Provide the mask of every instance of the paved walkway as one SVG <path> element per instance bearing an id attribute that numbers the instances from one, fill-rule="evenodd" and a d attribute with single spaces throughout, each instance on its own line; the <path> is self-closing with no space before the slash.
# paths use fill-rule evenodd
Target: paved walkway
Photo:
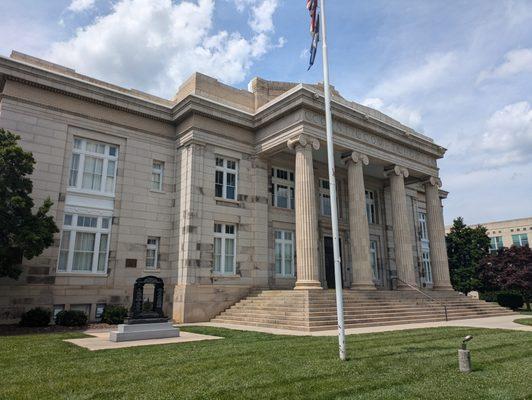
<path id="1" fill-rule="evenodd" d="M 506 329 L 532 332 L 532 326 L 521 325 L 513 322 L 516 319 L 530 317 L 526 315 L 514 314 L 494 317 L 432 322 L 382 326 L 355 328 L 346 329 L 346 335 L 393 331 L 424 328 L 443 327 L 453 326 L 454 327 L 468 327 L 494 329 Z M 333 336 L 337 335 L 337 330 L 333 330 L 309 332 L 270 328 L 240 325 L 226 324 L 211 322 L 198 323 L 182 324 L 179 326 L 206 326 L 259 332 L 282 335 L 303 336 Z"/>
<path id="2" fill-rule="evenodd" d="M 83 333 L 93 336 L 89 338 L 75 339 L 67 339 L 66 342 L 69 342 L 92 351 L 99 350 L 114 349 L 131 347 L 164 344 L 173 344 L 197 341 L 220 339 L 223 339 L 221 337 L 185 332 L 180 332 L 180 336 L 171 338 L 155 339 L 138 340 L 119 342 L 113 342 L 109 340 L 109 329 L 99 329 L 97 330 L 88 330 Z"/>

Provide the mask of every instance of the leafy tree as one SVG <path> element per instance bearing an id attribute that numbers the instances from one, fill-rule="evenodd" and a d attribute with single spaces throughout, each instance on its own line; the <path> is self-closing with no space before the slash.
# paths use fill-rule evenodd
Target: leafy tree
<path id="1" fill-rule="evenodd" d="M 35 161 L 31 153 L 24 151 L 17 143 L 20 137 L 0 128 L 0 266 L 0 277 L 6 276 L 17 279 L 21 273 L 20 264 L 23 256 L 28 259 L 38 256 L 42 251 L 53 243 L 53 234 L 59 231 L 52 217 L 46 215 L 53 204 L 49 198 L 45 200 L 42 206 L 34 214 L 32 210 L 34 203 L 30 196 L 32 189 L 32 182 L 28 176 L 33 172 Z"/>
<path id="2" fill-rule="evenodd" d="M 497 253 L 485 257 L 478 267 L 478 275 L 481 285 L 481 290 L 490 291 L 506 290 L 519 292 L 522 296 L 527 306 L 530 311 L 530 301 L 532 297 L 532 251 L 529 246 L 518 247 L 513 246 L 510 248 L 502 248 Z"/>
<path id="3" fill-rule="evenodd" d="M 478 288 L 480 283 L 477 274 L 477 268 L 482 259 L 489 254 L 490 239 L 487 235 L 487 229 L 481 226 L 475 227 L 470 227 L 464 224 L 462 216 L 454 220 L 450 232 L 446 237 L 451 282 L 454 289 L 466 294 L 469 292 Z"/>

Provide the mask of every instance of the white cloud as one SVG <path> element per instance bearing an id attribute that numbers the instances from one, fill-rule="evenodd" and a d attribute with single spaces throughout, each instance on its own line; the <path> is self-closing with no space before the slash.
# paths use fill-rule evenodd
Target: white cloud
<path id="1" fill-rule="evenodd" d="M 249 23 L 250 27 L 256 32 L 270 32 L 274 30 L 274 27 L 272 18 L 275 11 L 277 7 L 277 0 L 264 0 L 257 2 L 251 6 L 251 17 Z"/>
<path id="2" fill-rule="evenodd" d="M 274 28 L 273 21 L 273 15 L 278 6 L 278 0 L 234 0 L 234 4 L 239 12 L 244 12 L 249 6 L 250 10 L 250 16 L 248 24 L 253 31 L 258 33 L 267 32 L 273 32 Z"/>
<path id="3" fill-rule="evenodd" d="M 451 74 L 451 70 L 457 66 L 457 57 L 452 51 L 445 53 L 441 53 L 431 54 L 427 56 L 422 64 L 416 67 L 411 66 L 395 72 L 391 78 L 385 80 L 374 88 L 370 93 L 370 95 L 381 97 L 385 97 L 386 100 L 403 96 L 418 92 L 427 92 L 439 86 L 445 78 Z"/>
<path id="4" fill-rule="evenodd" d="M 486 129 L 482 137 L 480 144 L 480 150 L 486 151 L 485 156 L 490 157 L 485 159 L 485 165 L 494 167 L 513 164 L 520 164 L 527 163 L 532 161 L 532 107 L 527 101 L 523 101 L 508 105 L 494 113 L 488 120 L 486 124 Z"/>
<path id="5" fill-rule="evenodd" d="M 67 9 L 72 12 L 76 12 L 74 13 L 85 11 L 89 9 L 94 7 L 95 1 L 96 0 L 72 0 L 70 4 Z"/>
<path id="6" fill-rule="evenodd" d="M 458 65 L 458 58 L 454 52 L 428 54 L 421 63 L 414 65 L 410 62 L 405 66 L 394 68 L 388 78 L 383 79 L 379 84 L 369 91 L 362 104 L 374 108 L 395 119 L 407 126 L 419 131 L 423 131 L 421 108 L 427 105 L 419 102 L 422 95 L 431 95 L 435 89 L 443 87 L 452 76 L 454 71 Z"/>
<path id="7" fill-rule="evenodd" d="M 503 78 L 518 74 L 524 72 L 532 72 L 532 48 L 525 48 L 523 49 L 515 49 L 505 54 L 504 62 L 500 65 L 491 69 L 482 71 L 478 76 L 477 83 L 481 82 L 488 79 Z"/>
<path id="8" fill-rule="evenodd" d="M 383 113 L 407 126 L 416 130 L 421 130 L 422 126 L 421 125 L 422 119 L 419 110 L 412 109 L 404 105 L 398 104 L 387 104 L 380 98 L 372 97 L 374 98 L 367 98 L 362 101 L 363 105 L 373 108 Z"/>
<path id="9" fill-rule="evenodd" d="M 50 60 L 75 68 L 80 72 L 123 85 L 130 85 L 166 97 L 171 97 L 181 82 L 194 71 L 203 72 L 229 84 L 234 84 L 242 81 L 255 61 L 273 48 L 284 45 L 284 39 L 280 38 L 276 43 L 272 43 L 271 33 L 273 29 L 272 15 L 275 10 L 271 1 L 258 2 L 251 7 L 261 8 L 266 3 L 264 20 L 258 20 L 251 36 L 246 38 L 238 32 L 212 31 L 214 14 L 214 0 L 185 0 L 176 4 L 170 0 L 119 0 L 109 14 L 98 18 L 90 25 L 78 29 L 70 40 L 53 44 L 49 56 Z"/>

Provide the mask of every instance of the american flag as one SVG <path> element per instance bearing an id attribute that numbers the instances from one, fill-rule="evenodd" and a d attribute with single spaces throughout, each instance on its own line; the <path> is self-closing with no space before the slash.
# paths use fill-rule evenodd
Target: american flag
<path id="1" fill-rule="evenodd" d="M 310 32 L 312 39 L 310 51 L 310 57 L 308 71 L 312 66 L 316 56 L 317 48 L 319 40 L 319 23 L 318 4 L 318 0 L 306 0 L 306 5 L 308 10 L 310 14 Z"/>

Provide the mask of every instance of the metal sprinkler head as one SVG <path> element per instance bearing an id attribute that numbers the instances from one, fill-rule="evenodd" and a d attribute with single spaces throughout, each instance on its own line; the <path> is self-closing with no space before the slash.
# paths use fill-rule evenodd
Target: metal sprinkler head
<path id="1" fill-rule="evenodd" d="M 462 341 L 461 349 L 458 350 L 459 370 L 464 373 L 468 373 L 472 371 L 471 364 L 471 357 L 470 352 L 467 348 L 467 342 L 473 339 L 473 335 L 467 335 Z"/>
<path id="2" fill-rule="evenodd" d="M 462 341 L 461 349 L 462 348 L 464 350 L 468 349 L 467 348 L 467 342 L 473 339 L 473 336 L 471 335 L 469 335 L 465 337 Z"/>

